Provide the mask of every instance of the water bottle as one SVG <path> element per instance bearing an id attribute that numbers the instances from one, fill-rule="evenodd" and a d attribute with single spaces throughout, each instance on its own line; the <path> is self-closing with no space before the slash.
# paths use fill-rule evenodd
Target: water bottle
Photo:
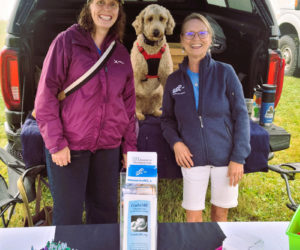
<path id="1" fill-rule="evenodd" d="M 260 125 L 266 126 L 270 126 L 271 125 L 273 121 L 275 109 L 274 111 L 274 105 L 276 89 L 276 85 L 264 84 L 262 86 L 263 91 L 262 96 L 262 100 L 260 114 Z"/>
<path id="2" fill-rule="evenodd" d="M 262 98 L 262 90 L 260 86 L 258 84 L 257 87 L 253 90 L 255 90 L 253 98 L 252 112 L 251 116 L 251 120 L 258 123 L 260 119 L 260 113 Z"/>

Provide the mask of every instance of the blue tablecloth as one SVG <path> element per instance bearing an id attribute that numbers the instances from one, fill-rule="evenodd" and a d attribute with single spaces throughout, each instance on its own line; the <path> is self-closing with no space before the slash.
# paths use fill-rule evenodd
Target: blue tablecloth
<path id="1" fill-rule="evenodd" d="M 36 121 L 32 116 L 33 115 L 29 114 L 26 119 L 24 124 L 23 124 L 20 137 L 21 137 L 22 151 L 23 160 L 25 164 L 26 168 L 27 168 L 38 165 L 44 165 L 45 163 L 45 152 L 44 148 L 45 148 L 43 139 L 40 133 L 39 128 Z"/>
<path id="2" fill-rule="evenodd" d="M 145 120 L 139 122 L 138 149 L 140 151 L 150 151 L 157 152 L 158 156 L 158 174 L 159 178 L 182 178 L 180 167 L 176 163 L 174 153 L 171 149 L 169 145 L 163 137 L 160 125 L 160 118 L 152 116 L 146 116 Z M 257 171 L 266 172 L 268 171 L 269 138 L 269 134 L 264 128 L 250 120 L 251 148 L 251 152 L 247 159 L 244 168 L 246 173 L 259 172 Z"/>
<path id="3" fill-rule="evenodd" d="M 159 178 L 182 178 L 180 167 L 176 163 L 173 150 L 171 150 L 170 146 L 163 137 L 160 125 L 160 118 L 152 116 L 147 116 L 145 120 L 139 122 L 138 147 L 139 151 L 157 152 L 158 156 L 158 174 Z M 262 172 L 267 172 L 268 170 L 269 139 L 269 135 L 267 131 L 257 124 L 250 120 L 251 146 L 251 153 L 246 160 L 245 169 L 245 173 L 249 173 L 261 171 Z M 22 128 L 21 137 L 24 161 L 27 167 L 44 164 L 45 163 L 44 148 L 44 144 L 35 120 L 30 116 L 29 116 Z"/>

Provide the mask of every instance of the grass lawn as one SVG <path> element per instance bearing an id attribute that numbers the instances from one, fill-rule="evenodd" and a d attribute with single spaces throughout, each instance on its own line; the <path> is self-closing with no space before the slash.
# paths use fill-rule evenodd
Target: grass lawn
<path id="1" fill-rule="evenodd" d="M 288 200 L 284 181 L 279 174 L 269 172 L 267 173 L 259 173 L 249 174 L 244 177 L 240 185 L 239 206 L 230 210 L 229 217 L 229 221 L 289 221 L 294 213 L 284 205 Z M 292 136 L 290 148 L 280 152 L 276 152 L 274 158 L 269 164 L 274 164 L 290 162 L 300 162 L 300 156 L 299 152 L 300 146 L 300 97 L 300 79 L 286 76 L 282 96 L 280 102 L 276 108 L 275 123 L 290 132 Z M 159 222 L 185 222 L 185 217 L 184 211 L 181 207 L 182 193 L 182 180 L 159 180 L 158 211 L 158 216 Z M 6 141 L 4 130 L 4 106 L 1 95 L 0 100 L 0 146 L 4 148 Z M 11 222 L 10 227 L 17 227 L 22 226 L 22 205 L 17 205 L 16 211 Z M 296 180 L 290 182 L 293 196 L 296 201 L 300 202 L 300 180 L 299 175 Z M 0 21 L 0 49 L 3 45 L 5 22 Z M 210 198 L 208 193 L 206 210 L 204 212 L 204 220 L 209 222 L 210 207 L 209 202 Z M 49 191 L 45 189 L 43 192 L 43 198 L 46 204 L 51 204 L 52 200 Z M 6 177 L 6 167 L 0 162 L 0 174 Z"/>

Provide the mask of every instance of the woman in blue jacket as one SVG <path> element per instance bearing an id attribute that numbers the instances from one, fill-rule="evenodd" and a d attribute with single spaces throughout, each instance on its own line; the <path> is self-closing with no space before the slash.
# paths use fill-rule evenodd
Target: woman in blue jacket
<path id="1" fill-rule="evenodd" d="M 163 100 L 162 131 L 164 136 L 174 151 L 177 164 L 181 166 L 183 177 L 183 200 L 182 205 L 186 212 L 188 222 L 202 222 L 202 211 L 205 207 L 205 197 L 209 179 L 211 180 L 211 201 L 212 205 L 211 214 L 212 221 L 227 221 L 228 208 L 237 206 L 238 201 L 238 183 L 243 175 L 243 165 L 250 152 L 250 143 L 249 120 L 243 94 L 242 86 L 238 79 L 232 66 L 212 59 L 209 51 L 213 38 L 213 30 L 206 18 L 200 14 L 194 13 L 186 17 L 182 25 L 181 38 L 181 44 L 187 54 L 179 69 L 169 76 L 165 88 Z"/>

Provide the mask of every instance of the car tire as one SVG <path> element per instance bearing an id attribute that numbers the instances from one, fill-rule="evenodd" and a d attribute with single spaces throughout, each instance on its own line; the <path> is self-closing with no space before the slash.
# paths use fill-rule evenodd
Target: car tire
<path id="1" fill-rule="evenodd" d="M 298 56 L 297 45 L 297 38 L 296 36 L 292 34 L 282 36 L 279 40 L 279 48 L 286 63 L 285 70 L 285 75 L 290 76 L 296 75 L 295 74 L 297 70 L 297 60 Z"/>

